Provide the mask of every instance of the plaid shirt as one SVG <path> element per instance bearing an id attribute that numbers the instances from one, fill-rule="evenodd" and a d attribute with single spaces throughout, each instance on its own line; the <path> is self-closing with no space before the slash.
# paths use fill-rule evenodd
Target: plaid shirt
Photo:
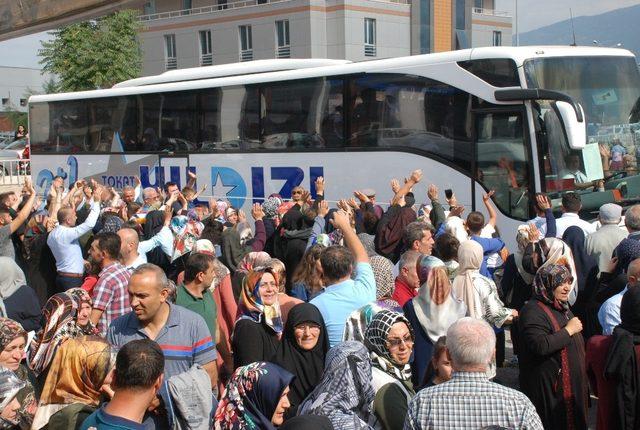
<path id="1" fill-rule="evenodd" d="M 540 419 L 531 401 L 522 393 L 489 381 L 485 372 L 455 372 L 452 379 L 448 382 L 421 390 L 410 402 L 404 430 L 433 429 L 472 429 L 476 430 L 486 426 L 493 425 L 516 429 L 527 429 L 544 430 Z"/>
<path id="2" fill-rule="evenodd" d="M 115 319 L 131 311 L 129 302 L 128 285 L 130 274 L 126 267 L 118 262 L 116 262 L 104 268 L 100 273 L 98 281 L 93 290 L 93 308 L 98 309 L 103 311 L 97 326 L 100 335 L 104 337 L 111 322 Z"/>

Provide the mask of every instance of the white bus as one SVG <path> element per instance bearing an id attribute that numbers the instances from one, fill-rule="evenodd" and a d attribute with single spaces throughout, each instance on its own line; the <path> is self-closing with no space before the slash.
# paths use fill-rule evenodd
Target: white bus
<path id="1" fill-rule="evenodd" d="M 288 198 L 293 187 L 300 184 L 314 192 L 315 177 L 325 176 L 328 200 L 335 200 L 364 187 L 377 189 L 379 202 L 391 199 L 390 179 L 421 167 L 426 177 L 415 191 L 418 203 L 426 200 L 426 184 L 435 183 L 441 190 L 452 189 L 467 210 L 483 210 L 482 197 L 486 190 L 495 189 L 494 201 L 499 210 L 499 224 L 512 235 L 514 227 L 533 216 L 530 205 L 536 191 L 560 196 L 561 191 L 580 187 L 586 212 L 610 201 L 631 201 L 640 195 L 636 156 L 640 156 L 640 80 L 635 57 L 627 50 L 586 47 L 496 47 L 353 63 L 333 60 L 273 60 L 173 71 L 152 77 L 134 79 L 103 90 L 32 96 L 28 102 L 33 176 L 39 186 L 46 190 L 55 174 L 64 176 L 69 183 L 79 178 L 93 178 L 116 189 L 133 182 L 133 176 L 140 176 L 143 186 L 159 186 L 169 180 L 184 186 L 188 168 L 197 173 L 199 186 L 206 182 L 213 197 L 226 198 L 238 208 L 276 192 Z M 605 178 L 605 191 L 584 184 Z"/>

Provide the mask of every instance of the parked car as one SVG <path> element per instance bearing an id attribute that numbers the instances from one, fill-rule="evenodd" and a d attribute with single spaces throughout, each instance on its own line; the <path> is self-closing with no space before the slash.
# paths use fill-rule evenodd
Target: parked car
<path id="1" fill-rule="evenodd" d="M 29 174 L 30 172 L 29 160 L 30 152 L 28 141 L 27 139 L 18 139 L 1 149 L 0 150 L 0 163 L 2 168 L 0 170 L 0 176 L 20 174 Z M 26 160 L 24 161 L 16 161 L 18 160 Z"/>

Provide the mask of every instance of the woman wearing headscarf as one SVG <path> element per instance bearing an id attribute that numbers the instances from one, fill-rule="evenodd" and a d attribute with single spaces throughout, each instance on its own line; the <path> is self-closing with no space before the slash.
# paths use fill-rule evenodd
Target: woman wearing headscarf
<path id="1" fill-rule="evenodd" d="M 372 384 L 372 377 L 371 362 L 366 347 L 360 342 L 350 341 L 340 343 L 330 349 L 327 355 L 322 379 L 316 387 L 299 407 L 298 415 L 318 415 L 328 417 L 335 429 L 350 430 L 371 429 L 369 423 L 372 418 L 373 412 L 372 408 L 375 397 L 375 391 Z"/>
<path id="2" fill-rule="evenodd" d="M 534 276 L 541 267 L 552 265 L 564 265 L 571 271 L 573 282 L 569 298 L 569 304 L 573 305 L 577 298 L 578 292 L 577 279 L 578 279 L 571 249 L 564 241 L 556 238 L 546 238 L 539 241 L 530 243 L 526 246 L 522 263 L 524 270 Z"/>
<path id="3" fill-rule="evenodd" d="M 399 311 L 401 307 L 396 300 L 391 297 L 395 287 L 395 280 L 393 274 L 393 263 L 389 259 L 377 255 L 370 258 L 370 263 L 373 271 L 376 284 L 376 301 L 382 307 L 394 309 Z"/>
<path id="4" fill-rule="evenodd" d="M 582 334 L 586 342 L 592 336 L 601 332 L 601 328 L 597 317 L 599 306 L 595 301 L 595 295 L 597 290 L 599 269 L 597 259 L 586 252 L 584 232 L 580 227 L 572 226 L 565 230 L 562 239 L 568 245 L 571 250 L 575 267 L 575 272 L 577 276 L 577 286 L 578 292 L 576 301 L 571 307 L 573 314 L 583 322 L 584 328 Z"/>
<path id="5" fill-rule="evenodd" d="M 264 251 L 274 256 L 275 242 L 275 237 L 277 229 L 280 223 L 278 209 L 282 203 L 282 199 L 278 194 L 272 195 L 265 200 L 262 206 L 265 216 L 263 220 L 265 228 L 266 242 L 265 241 Z"/>
<path id="6" fill-rule="evenodd" d="M 20 404 L 18 412 L 18 429 L 30 429 L 37 406 L 37 399 L 34 390 L 31 378 L 31 374 L 25 366 L 21 364 L 27 339 L 27 334 L 19 323 L 7 318 L 0 317 L 0 366 L 14 372 L 16 375 L 26 385 L 18 393 L 16 397 Z"/>
<path id="7" fill-rule="evenodd" d="M 41 327 L 41 319 L 42 315 L 38 298 L 34 290 L 27 285 L 25 276 L 23 272 L 13 259 L 8 257 L 0 257 L 0 316 L 9 318 L 21 324 L 26 331 L 38 331 Z"/>
<path id="8" fill-rule="evenodd" d="M 294 375 L 275 364 L 264 362 L 255 362 L 236 369 L 219 402 L 215 414 L 215 430 L 243 430 L 247 429 L 262 430 L 274 430 L 284 422 L 284 415 L 289 406 L 288 396 L 289 392 L 289 386 L 293 379 Z"/>
<path id="9" fill-rule="evenodd" d="M 533 297 L 523 308 L 518 322 L 523 342 L 519 351 L 520 388 L 534 404 L 545 429 L 587 429 L 587 387 L 585 367 L 584 344 L 581 333 L 582 324 L 569 310 L 569 296 L 574 280 L 570 270 L 565 265 L 557 264 L 543 266 L 535 276 Z"/>
<path id="10" fill-rule="evenodd" d="M 251 252 L 258 252 L 263 250 L 266 239 L 265 229 L 263 220 L 264 212 L 259 204 L 255 204 L 252 209 L 251 213 L 255 221 L 255 236 L 243 214 L 238 221 L 224 230 L 221 237 L 221 245 L 222 251 L 221 260 L 229 269 L 232 273 L 236 271 L 241 261 L 245 255 Z"/>
<path id="11" fill-rule="evenodd" d="M 233 289 L 235 297 L 239 298 L 241 291 L 244 279 L 250 271 L 251 271 L 255 268 L 266 266 L 271 257 L 268 253 L 260 251 L 261 252 L 250 252 L 245 255 L 239 263 L 236 270 L 231 277 Z"/>
<path id="12" fill-rule="evenodd" d="M 48 300 L 43 309 L 43 315 L 45 319 L 45 326 L 36 335 L 30 346 L 27 354 L 29 366 L 43 386 L 46 377 L 46 373 L 58 349 L 66 340 L 86 335 L 97 335 L 97 331 L 89 319 L 92 307 L 92 300 L 88 293 L 80 288 L 74 288 L 62 293 L 57 293 Z"/>
<path id="13" fill-rule="evenodd" d="M 597 412 L 597 430 L 604 430 L 611 428 L 629 430 L 640 428 L 640 374 L 638 367 L 640 356 L 640 302 L 640 288 L 629 288 L 623 296 L 620 307 L 621 323 L 614 330 L 612 335 L 608 336 L 595 335 L 587 342 L 586 353 L 586 367 L 594 393 L 598 397 Z"/>
<path id="14" fill-rule="evenodd" d="M 449 326 L 459 319 L 465 316 L 467 309 L 464 303 L 453 296 L 445 264 L 437 258 L 432 256 L 422 256 L 418 261 L 416 269 L 420 285 L 417 296 L 405 304 L 404 313 L 412 328 L 415 336 L 414 355 L 412 366 L 412 380 L 415 388 L 420 389 L 424 380 L 428 365 L 432 358 L 435 344 L 441 336 L 445 336 Z"/>
<path id="15" fill-rule="evenodd" d="M 288 295 L 286 291 L 286 283 L 287 275 L 286 268 L 283 262 L 276 258 L 272 258 L 268 261 L 266 266 L 271 268 L 277 275 L 279 282 L 279 286 L 278 301 L 280 306 L 283 323 L 286 325 L 288 315 L 292 308 L 297 305 L 304 302 L 298 298 Z"/>
<path id="16" fill-rule="evenodd" d="M 369 350 L 372 367 L 372 381 L 375 392 L 374 409 L 375 419 L 374 428 L 388 430 L 398 429 L 402 427 L 407 413 L 409 400 L 416 394 L 411 381 L 411 367 L 409 363 L 413 352 L 414 337 L 409 322 L 402 314 L 387 310 L 383 310 L 377 313 L 367 328 L 365 334 L 365 344 Z"/>
<path id="17" fill-rule="evenodd" d="M 80 422 L 99 406 L 103 393 L 103 386 L 108 375 L 115 362 L 115 354 L 111 347 L 104 339 L 92 335 L 67 340 L 58 350 L 51 364 L 33 424 L 33 429 L 37 430 L 49 423 L 49 428 L 75 428 L 76 423 Z M 64 409 L 75 404 L 79 404 L 89 407 L 78 415 L 79 410 L 75 408 Z"/>
<path id="18" fill-rule="evenodd" d="M 267 361 L 274 355 L 278 347 L 283 330 L 283 326 L 278 299 L 278 281 L 277 276 L 273 270 L 269 268 L 249 272 L 244 280 L 239 309 L 239 317 L 236 322 L 232 338 L 232 346 L 234 357 L 234 368 L 258 361 Z"/>
<path id="19" fill-rule="evenodd" d="M 290 386 L 289 399 L 291 406 L 286 417 L 295 416 L 302 401 L 307 397 L 321 380 L 325 359 L 329 346 L 327 333 L 323 318 L 319 311 L 313 304 L 301 303 L 292 308 L 285 326 L 283 338 L 274 356 L 270 361 L 277 364 L 292 373 L 295 377 Z"/>
<path id="20" fill-rule="evenodd" d="M 7 430 L 19 428 L 21 416 L 19 415 L 20 403 L 17 397 L 21 389 L 25 387 L 26 383 L 22 381 L 11 371 L 0 367 L 0 430 Z"/>

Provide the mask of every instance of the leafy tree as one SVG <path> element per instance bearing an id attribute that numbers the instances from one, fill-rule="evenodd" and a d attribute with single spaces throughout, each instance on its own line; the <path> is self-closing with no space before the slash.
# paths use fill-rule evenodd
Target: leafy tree
<path id="1" fill-rule="evenodd" d="M 141 69 L 141 53 L 137 36 L 139 27 L 137 10 L 125 10 L 107 16 L 99 20 L 73 24 L 53 32 L 54 39 L 42 42 L 42 48 L 39 53 L 43 70 L 57 75 L 59 79 L 56 90 L 64 92 L 107 88 L 118 82 L 139 76 Z"/>

